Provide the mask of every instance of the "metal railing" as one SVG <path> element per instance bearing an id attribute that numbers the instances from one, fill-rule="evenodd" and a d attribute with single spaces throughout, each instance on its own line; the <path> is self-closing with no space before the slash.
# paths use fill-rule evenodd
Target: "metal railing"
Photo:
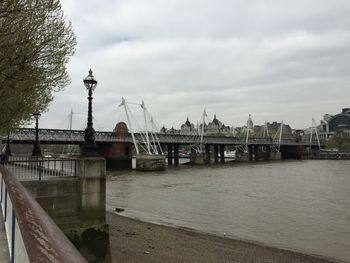
<path id="1" fill-rule="evenodd" d="M 13 176 L 7 169 L 0 165 L 0 202 L 6 233 L 10 255 L 11 263 L 17 262 L 21 263 L 34 262 L 76 262 L 78 263 L 87 262 L 73 245 L 58 227 L 22 185 Z"/>
<path id="2" fill-rule="evenodd" d="M 84 131 L 82 130 L 45 129 L 39 129 L 39 137 L 41 143 L 52 144 L 82 144 L 84 141 Z M 169 143 L 192 144 L 198 142 L 198 135 L 190 134 L 157 133 L 160 143 Z M 205 135 L 203 139 L 203 144 L 215 144 L 238 145 L 246 144 L 245 140 L 239 137 L 212 135 Z M 33 143 L 35 136 L 35 129 L 29 128 L 20 128 L 10 133 L 10 139 L 11 143 Z M 116 137 L 114 132 L 95 131 L 96 143 L 125 142 L 133 143 L 130 133 L 126 138 Z M 271 140 L 271 138 L 250 138 L 247 144 L 253 144 L 270 145 L 279 144 L 278 140 Z M 295 139 L 282 138 L 281 143 L 283 145 L 310 145 L 309 141 L 300 142 Z M 135 132 L 135 136 L 138 141 L 141 141 L 141 134 Z M 317 141 L 315 140 L 310 144 L 317 145 Z M 325 141 L 321 141 L 322 146 Z M 6 138 L 2 139 L 6 141 Z"/>
<path id="3" fill-rule="evenodd" d="M 0 162 L 0 164 L 7 168 L 15 177 L 18 180 L 42 180 L 51 178 L 62 177 L 76 177 L 77 173 L 77 159 L 72 159 L 44 158 L 15 156 L 11 156 L 8 161 L 4 161 Z"/>

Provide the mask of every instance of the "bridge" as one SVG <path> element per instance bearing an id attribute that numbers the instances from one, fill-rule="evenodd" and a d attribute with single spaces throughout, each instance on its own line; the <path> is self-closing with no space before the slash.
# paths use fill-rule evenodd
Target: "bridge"
<path id="1" fill-rule="evenodd" d="M 317 140 L 313 140 L 311 143 L 304 141 L 296 141 L 296 139 L 285 138 L 280 140 L 278 138 L 274 139 L 270 137 L 260 138 L 251 137 L 248 141 L 242 138 L 230 136 L 213 136 L 203 136 L 203 144 L 218 145 L 233 145 L 231 146 L 246 145 L 277 146 L 279 145 L 284 146 L 318 146 Z M 84 141 L 84 130 L 49 129 L 39 129 L 39 138 L 41 144 L 66 144 L 81 145 Z M 199 139 L 197 135 L 174 134 L 168 133 L 159 133 L 157 134 L 160 144 L 173 144 L 188 145 L 198 143 Z M 32 144 L 35 139 L 35 128 L 20 128 L 10 133 L 9 138 L 12 144 Z M 130 133 L 125 137 L 118 137 L 115 132 L 95 131 L 95 139 L 97 144 L 110 143 L 133 143 L 133 141 Z M 134 133 L 135 137 L 140 141 L 142 141 L 140 133 Z M 324 146 L 325 142 L 324 141 L 320 141 L 321 146 Z M 3 138 L 4 142 L 7 138 Z"/>

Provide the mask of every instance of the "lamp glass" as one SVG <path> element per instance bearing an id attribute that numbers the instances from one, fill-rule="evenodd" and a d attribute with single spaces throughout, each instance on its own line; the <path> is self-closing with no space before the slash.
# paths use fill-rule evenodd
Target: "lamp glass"
<path id="1" fill-rule="evenodd" d="M 92 74 L 92 70 L 90 68 L 89 73 L 89 74 L 83 81 L 86 88 L 86 89 L 90 90 L 90 89 L 94 90 L 96 88 L 97 84 L 97 80 L 95 79 L 94 78 Z"/>
<path id="2" fill-rule="evenodd" d="M 38 118 L 42 115 L 39 113 L 34 113 L 33 116 L 36 118 Z"/>

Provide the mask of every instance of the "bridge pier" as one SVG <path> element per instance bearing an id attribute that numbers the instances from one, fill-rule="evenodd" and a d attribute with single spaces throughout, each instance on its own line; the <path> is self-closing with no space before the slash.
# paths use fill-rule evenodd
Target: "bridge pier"
<path id="1" fill-rule="evenodd" d="M 258 150 L 260 150 L 258 145 L 254 145 L 253 148 L 253 153 L 254 161 L 259 161 L 260 157 L 259 155 L 260 151 Z"/>
<path id="2" fill-rule="evenodd" d="M 215 144 L 214 147 L 214 163 L 218 163 L 218 158 L 219 160 L 218 155 L 219 151 L 218 150 L 218 145 Z"/>
<path id="3" fill-rule="evenodd" d="M 210 146 L 211 145 L 207 144 L 205 146 L 205 157 L 206 157 L 205 161 L 208 165 L 210 162 L 210 158 L 211 160 L 210 153 Z"/>
<path id="4" fill-rule="evenodd" d="M 283 159 L 301 159 L 306 155 L 307 155 L 306 147 L 304 146 L 296 145 L 298 146 L 281 146 L 280 152 Z"/>
<path id="5" fill-rule="evenodd" d="M 204 155 L 206 155 L 205 152 L 195 152 L 197 151 L 193 148 L 191 148 L 191 155 L 190 160 L 191 164 L 200 165 L 202 165 L 206 163 L 206 158 L 208 158 Z"/>
<path id="6" fill-rule="evenodd" d="M 174 153 L 174 165 L 177 166 L 179 165 L 179 144 L 175 144 L 173 145 Z"/>
<path id="7" fill-rule="evenodd" d="M 271 147 L 269 146 L 265 146 L 266 151 L 266 155 L 269 160 L 271 157 Z"/>
<path id="8" fill-rule="evenodd" d="M 167 144 L 168 160 L 168 165 L 173 165 L 173 145 L 169 143 L 170 144 Z"/>
<path id="9" fill-rule="evenodd" d="M 109 170 L 128 169 L 132 169 L 132 144 L 128 143 L 113 143 L 109 144 L 98 144 L 98 151 L 99 155 L 104 157 L 106 160 L 106 168 Z"/>
<path id="10" fill-rule="evenodd" d="M 220 155 L 220 162 L 223 163 L 225 162 L 225 145 L 219 145 Z"/>
<path id="11" fill-rule="evenodd" d="M 271 151 L 270 156 L 270 160 L 280 160 L 282 159 L 282 155 L 281 152 Z"/>
<path id="12" fill-rule="evenodd" d="M 129 142 L 114 142 L 110 143 L 97 143 L 97 147 L 99 155 L 104 157 L 106 160 L 106 168 L 109 170 L 128 169 L 132 169 L 132 144 Z M 114 133 L 115 138 L 123 140 L 127 140 L 128 136 L 128 129 L 125 123 L 121 122 L 115 126 Z"/>
<path id="13" fill-rule="evenodd" d="M 141 155 L 136 156 L 136 170 L 143 171 L 163 171 L 166 169 L 165 158 L 163 155 L 151 155 L 143 154 L 145 155 L 139 154 Z"/>
<path id="14" fill-rule="evenodd" d="M 248 162 L 249 160 L 249 152 L 247 152 L 237 149 L 236 152 L 235 161 L 238 162 Z M 249 148 L 248 149 L 249 151 Z"/>
<path id="15" fill-rule="evenodd" d="M 253 161 L 253 147 L 254 146 L 250 145 L 248 147 L 248 155 L 249 161 Z"/>

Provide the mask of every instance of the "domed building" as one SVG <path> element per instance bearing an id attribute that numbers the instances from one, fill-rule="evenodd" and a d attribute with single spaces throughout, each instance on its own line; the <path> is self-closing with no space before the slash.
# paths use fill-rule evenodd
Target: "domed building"
<path id="1" fill-rule="evenodd" d="M 323 120 L 321 120 L 320 131 L 321 136 L 326 139 L 336 132 L 344 131 L 346 132 L 350 132 L 350 108 L 343 108 L 341 113 L 335 115 L 325 114 Z"/>
<path id="2" fill-rule="evenodd" d="M 229 126 L 225 126 L 219 119 L 218 120 L 215 113 L 213 121 L 208 123 L 208 125 L 205 130 L 206 130 L 207 134 L 228 133 L 232 132 L 231 131 L 231 129 Z"/>
<path id="3" fill-rule="evenodd" d="M 194 124 L 190 122 L 188 116 L 187 119 L 185 123 L 181 125 L 180 133 L 183 134 L 193 134 L 194 131 L 195 133 L 195 128 Z"/>
<path id="4" fill-rule="evenodd" d="M 332 132 L 338 131 L 341 130 L 350 130 L 350 109 L 348 108 L 346 108 L 342 110 L 342 113 L 335 115 L 328 121 L 329 131 Z"/>

